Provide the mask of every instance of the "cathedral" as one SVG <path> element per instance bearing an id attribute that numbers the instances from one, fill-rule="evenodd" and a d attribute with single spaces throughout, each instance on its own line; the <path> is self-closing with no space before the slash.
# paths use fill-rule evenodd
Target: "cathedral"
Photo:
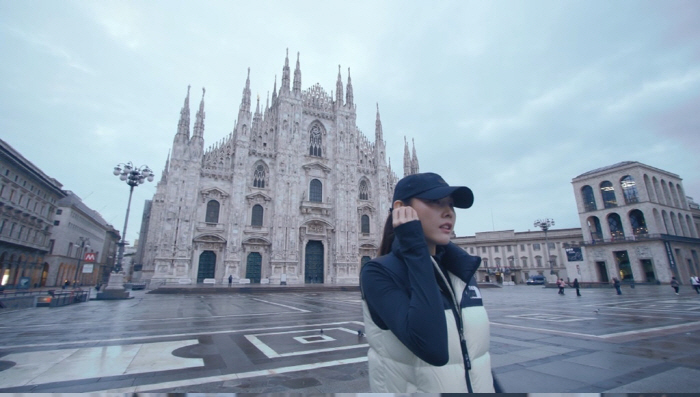
<path id="1" fill-rule="evenodd" d="M 237 283 L 302 284 L 313 283 L 358 284 L 361 264 L 376 254 L 397 178 L 387 159 L 378 106 L 376 118 L 374 142 L 370 141 L 355 124 L 357 115 L 349 69 L 345 88 L 339 70 L 335 90 L 329 95 L 318 83 L 302 91 L 299 54 L 292 74 L 287 53 L 282 71 L 281 85 L 278 90 L 276 78 L 271 98 L 262 109 L 258 97 L 255 110 L 251 111 L 250 68 L 245 84 L 235 126 L 225 138 L 204 149 L 204 92 L 190 133 L 190 93 L 188 88 L 170 153 L 156 191 L 148 207 L 146 237 L 142 235 L 143 265 L 142 277 L 154 283 Z M 412 156 L 404 142 L 404 175 L 418 172 L 418 162 L 414 145 Z"/>

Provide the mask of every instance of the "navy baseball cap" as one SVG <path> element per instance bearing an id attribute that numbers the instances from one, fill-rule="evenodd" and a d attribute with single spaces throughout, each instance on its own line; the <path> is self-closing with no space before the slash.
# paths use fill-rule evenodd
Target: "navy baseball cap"
<path id="1" fill-rule="evenodd" d="M 460 208 L 468 208 L 472 206 L 474 199 L 472 191 L 468 187 L 462 186 L 449 186 L 438 174 L 432 173 L 419 173 L 406 176 L 399 181 L 395 188 L 392 203 L 398 200 L 402 201 L 406 201 L 412 198 L 417 198 L 431 200 L 438 200 L 448 196 L 453 198 L 455 207 Z"/>

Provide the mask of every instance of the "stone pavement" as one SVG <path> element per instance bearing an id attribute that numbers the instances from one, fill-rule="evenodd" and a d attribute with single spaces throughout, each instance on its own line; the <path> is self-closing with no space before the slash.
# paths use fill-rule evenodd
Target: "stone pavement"
<path id="1" fill-rule="evenodd" d="M 369 393 L 366 356 L 367 341 L 356 332 L 363 328 L 359 292 L 315 285 L 286 291 L 271 286 L 250 291 L 232 288 L 228 291 L 194 289 L 168 294 L 156 294 L 132 290 L 133 299 L 118 301 L 92 301 L 61 307 L 0 311 L 0 393 L 30 393 L 89 392 L 114 393 L 150 392 L 157 393 Z M 685 285 L 677 297 L 669 286 L 640 286 L 624 289 L 620 297 L 611 289 L 584 289 L 580 298 L 569 288 L 562 297 L 555 290 L 532 285 L 481 289 L 491 322 L 491 348 L 494 371 L 506 392 L 605 393 L 670 393 L 695 392 L 700 389 L 700 296 Z"/>

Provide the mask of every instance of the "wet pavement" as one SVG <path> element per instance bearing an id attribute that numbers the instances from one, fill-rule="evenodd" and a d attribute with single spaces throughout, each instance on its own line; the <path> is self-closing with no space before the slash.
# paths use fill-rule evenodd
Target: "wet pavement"
<path id="1" fill-rule="evenodd" d="M 320 286 L 285 291 L 272 287 L 254 291 L 210 289 L 167 294 L 132 291 L 134 299 L 115 301 L 91 301 L 61 307 L 0 311 L 0 393 L 78 392 L 315 393 L 369 393 L 366 356 L 367 342 L 357 331 L 363 329 L 359 291 L 340 291 Z M 700 391 L 700 296 L 686 286 L 677 297 L 669 286 L 639 286 L 625 289 L 619 297 L 612 288 L 582 289 L 582 298 L 569 288 L 563 297 L 554 289 L 537 286 L 509 286 L 481 289 L 491 322 L 491 349 L 494 371 L 506 392 L 611 393 L 678 393 Z"/>

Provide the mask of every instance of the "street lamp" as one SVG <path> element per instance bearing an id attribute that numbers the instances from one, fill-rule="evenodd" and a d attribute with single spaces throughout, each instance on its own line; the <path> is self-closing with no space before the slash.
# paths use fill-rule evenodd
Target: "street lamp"
<path id="1" fill-rule="evenodd" d="M 539 219 L 534 222 L 534 226 L 541 228 L 545 235 L 546 249 L 547 261 L 550 266 L 550 275 L 554 275 L 555 273 L 549 252 L 548 244 L 547 231 L 555 224 L 554 220 L 549 218 Z"/>
<path id="2" fill-rule="evenodd" d="M 119 177 L 119 179 L 126 182 L 130 187 L 130 191 L 124 226 L 120 243 L 118 243 L 118 249 L 117 264 L 113 271 L 114 273 L 118 273 L 122 271 L 122 261 L 123 259 L 127 227 L 131 201 L 134 188 L 139 185 L 144 183 L 145 181 L 152 182 L 154 178 L 152 170 L 148 166 L 144 165 L 140 167 L 134 167 L 132 163 L 129 162 L 125 164 L 123 163 L 118 164 L 114 169 L 113 174 Z"/>
<path id="3" fill-rule="evenodd" d="M 89 238 L 79 237 L 79 242 L 74 243 L 76 246 L 80 245 L 80 249 L 74 279 L 74 288 L 77 288 L 78 284 L 78 276 L 82 259 L 83 259 L 85 252 L 85 248 L 90 248 L 89 242 Z"/>

